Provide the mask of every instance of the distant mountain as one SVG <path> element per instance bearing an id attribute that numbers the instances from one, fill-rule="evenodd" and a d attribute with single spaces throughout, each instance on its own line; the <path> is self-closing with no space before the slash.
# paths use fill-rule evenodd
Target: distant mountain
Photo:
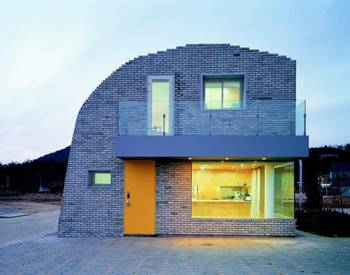
<path id="1" fill-rule="evenodd" d="M 66 148 L 50 153 L 36 159 L 35 161 L 49 161 L 64 162 L 68 162 L 69 154 L 70 150 L 70 146 L 67 146 Z"/>
<path id="2" fill-rule="evenodd" d="M 14 195 L 37 192 L 43 188 L 47 188 L 52 192 L 62 193 L 63 189 L 69 154 L 70 150 L 70 146 L 65 148 L 52 153 L 50 153 L 36 159 L 19 163 L 14 162 L 3 165 L 0 162 L 0 196 L 5 195 Z"/>

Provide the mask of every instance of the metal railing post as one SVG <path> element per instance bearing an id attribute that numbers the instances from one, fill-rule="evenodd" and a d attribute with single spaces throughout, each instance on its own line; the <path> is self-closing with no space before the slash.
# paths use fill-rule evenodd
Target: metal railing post
<path id="1" fill-rule="evenodd" d="M 165 136 L 165 122 L 166 114 L 163 114 L 163 136 Z"/>
<path id="2" fill-rule="evenodd" d="M 304 136 L 306 136 L 306 101 L 304 101 Z"/>
<path id="3" fill-rule="evenodd" d="M 212 133 L 212 114 L 210 110 L 209 112 L 209 134 L 211 137 Z"/>

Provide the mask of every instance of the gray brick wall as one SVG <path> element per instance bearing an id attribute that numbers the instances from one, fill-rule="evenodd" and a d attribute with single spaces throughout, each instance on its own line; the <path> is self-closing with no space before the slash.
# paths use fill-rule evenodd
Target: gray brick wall
<path id="1" fill-rule="evenodd" d="M 146 133 L 146 124 L 145 103 L 147 99 L 147 75 L 175 75 L 175 135 L 199 134 L 208 134 L 209 130 L 214 134 L 267 135 L 286 135 L 293 134 L 294 109 L 290 107 L 290 100 L 295 100 L 296 90 L 296 62 L 286 57 L 226 44 L 200 44 L 187 46 L 138 57 L 128 62 L 115 71 L 97 87 L 80 109 L 76 122 L 66 177 L 62 207 L 59 223 L 59 236 L 117 236 L 123 234 L 123 161 L 115 157 L 115 141 L 118 134 L 129 134 L 142 135 Z M 184 164 L 159 164 L 157 183 L 157 229 L 160 234 L 178 234 L 179 228 L 183 227 L 182 233 L 203 233 L 203 226 L 211 234 L 254 234 L 261 231 L 265 234 L 290 235 L 295 223 L 291 221 L 263 220 L 255 221 L 246 220 L 234 221 L 188 221 L 188 197 L 183 197 L 179 192 L 163 191 L 163 186 L 170 186 L 160 181 L 162 177 L 168 182 L 167 171 Z M 196 108 L 192 109 L 186 108 L 186 104 L 195 104 L 201 100 L 201 80 L 203 74 L 225 74 L 244 75 L 247 107 L 259 98 L 271 98 L 265 104 L 239 111 L 213 112 L 212 123 L 208 131 L 206 116 L 208 112 Z M 112 186 L 88 186 L 88 170 L 107 169 L 112 172 Z M 185 185 L 181 178 L 187 178 L 188 174 L 179 172 L 174 180 L 183 182 L 177 188 L 183 188 L 186 194 L 192 184 Z M 174 203 L 166 203 L 166 197 L 171 194 L 182 196 L 174 199 Z M 201 120 L 204 126 L 198 129 Z"/>

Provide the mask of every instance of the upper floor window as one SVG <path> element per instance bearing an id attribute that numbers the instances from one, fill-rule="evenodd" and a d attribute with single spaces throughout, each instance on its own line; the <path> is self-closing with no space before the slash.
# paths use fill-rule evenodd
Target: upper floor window
<path id="1" fill-rule="evenodd" d="M 148 79 L 149 84 L 148 87 L 148 135 L 172 135 L 173 129 L 173 99 L 174 81 L 172 76 L 149 76 Z"/>
<path id="2" fill-rule="evenodd" d="M 204 77 L 204 108 L 207 109 L 241 109 L 243 106 L 243 83 L 242 78 L 233 77 Z"/>

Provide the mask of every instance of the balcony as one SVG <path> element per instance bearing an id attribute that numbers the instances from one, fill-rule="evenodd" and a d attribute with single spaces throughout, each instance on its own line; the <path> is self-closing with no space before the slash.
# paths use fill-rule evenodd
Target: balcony
<path id="1" fill-rule="evenodd" d="M 224 156 L 235 158 L 256 158 L 261 157 L 284 158 L 304 157 L 308 155 L 308 138 L 306 134 L 306 115 L 305 100 L 264 100 L 247 100 L 245 104 L 235 109 L 207 110 L 203 108 L 201 101 L 175 101 L 170 105 L 166 102 L 158 102 L 152 112 L 149 102 L 145 101 L 120 101 L 117 107 L 118 117 L 118 130 L 116 156 L 123 158 L 146 158 L 169 157 L 182 158 L 186 157 L 209 158 L 220 158 Z"/>

